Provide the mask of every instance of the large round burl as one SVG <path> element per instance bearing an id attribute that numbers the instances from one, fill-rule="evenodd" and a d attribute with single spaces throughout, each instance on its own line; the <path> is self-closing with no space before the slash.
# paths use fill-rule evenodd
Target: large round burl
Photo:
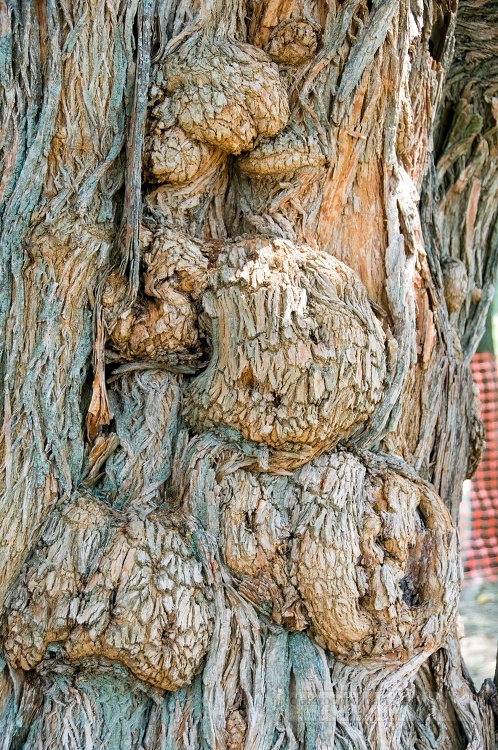
<path id="1" fill-rule="evenodd" d="M 174 690 L 190 683 L 208 650 L 214 617 L 211 602 L 211 592 L 204 579 L 201 564 L 190 549 L 188 534 L 159 512 L 150 513 L 144 520 L 127 518 L 88 496 L 83 496 L 55 516 L 45 531 L 35 552 L 22 571 L 18 588 L 13 594 L 5 629 L 4 650 L 11 665 L 27 670 L 33 669 L 43 658 L 49 644 L 58 643 L 66 659 L 72 660 L 90 657 L 104 657 L 125 664 L 135 676 L 159 689 Z"/>
<path id="2" fill-rule="evenodd" d="M 281 239 L 248 236 L 226 246 L 219 256 L 202 301 L 205 312 L 210 320 L 213 354 L 208 368 L 192 382 L 186 392 L 185 415 L 190 425 L 201 431 L 222 425 L 236 430 L 245 438 L 288 453 L 288 468 L 292 468 L 349 437 L 374 411 L 381 399 L 386 368 L 383 330 L 373 313 L 363 285 L 353 271 L 333 257 Z"/>
<path id="3" fill-rule="evenodd" d="M 418 479 L 404 462 L 365 451 L 358 455 L 343 451 L 325 453 L 286 476 L 276 476 L 250 467 L 250 458 L 213 433 L 206 433 L 200 438 L 194 438 L 185 454 L 187 462 L 181 466 L 183 496 L 192 510 L 212 519 L 212 532 L 219 540 L 221 561 L 228 569 L 240 594 L 278 623 L 293 631 L 309 628 L 314 639 L 340 661 L 375 668 L 400 665 L 420 653 L 430 654 L 441 646 L 450 631 L 458 608 L 461 572 L 456 530 L 440 497 L 429 484 Z"/>
<path id="4" fill-rule="evenodd" d="M 233 42 L 225 39 L 216 41 L 194 37 L 183 44 L 166 60 L 163 67 L 157 73 L 155 90 L 164 90 L 171 96 L 171 110 L 179 126 L 194 139 L 214 146 L 226 152 L 236 154 L 252 148 L 257 138 L 273 136 L 288 124 L 289 110 L 286 92 L 280 80 L 278 68 L 263 51 L 251 45 Z"/>
<path id="5" fill-rule="evenodd" d="M 295 473 L 295 482 L 301 486 L 300 519 L 294 531 L 294 544 L 290 556 L 293 566 L 293 580 L 306 606 L 316 640 L 341 660 L 351 663 L 369 661 L 376 666 L 402 663 L 423 650 L 431 653 L 441 645 L 449 631 L 457 611 L 460 586 L 460 564 L 456 531 L 441 499 L 430 487 L 385 467 L 373 472 L 358 458 L 348 453 L 324 454 Z"/>

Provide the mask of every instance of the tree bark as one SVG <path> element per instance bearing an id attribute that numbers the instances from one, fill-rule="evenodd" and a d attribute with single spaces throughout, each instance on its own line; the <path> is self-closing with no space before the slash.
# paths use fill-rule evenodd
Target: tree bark
<path id="1" fill-rule="evenodd" d="M 0 359 L 2 374 L 0 496 L 0 750 L 96 749 L 183 750 L 346 750 L 495 748 L 496 688 L 490 680 L 477 692 L 460 657 L 457 610 L 461 578 L 457 527 L 462 481 L 475 471 L 484 439 L 469 362 L 483 332 L 498 269 L 498 8 L 488 0 L 384 0 L 129 0 L 0 0 L 0 249 L 2 256 Z"/>

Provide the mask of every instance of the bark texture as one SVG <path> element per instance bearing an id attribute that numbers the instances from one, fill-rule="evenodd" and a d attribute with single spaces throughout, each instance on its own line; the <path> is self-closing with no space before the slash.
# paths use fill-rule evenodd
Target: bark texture
<path id="1" fill-rule="evenodd" d="M 393 0 L 0 0 L 0 248 L 3 274 L 0 301 L 1 436 L 0 491 L 0 750 L 413 750 L 495 749 L 496 689 L 490 681 L 477 692 L 460 658 L 456 617 L 461 577 L 457 529 L 461 484 L 477 466 L 484 436 L 469 361 L 482 333 L 498 269 L 498 7 L 488 0 Z"/>

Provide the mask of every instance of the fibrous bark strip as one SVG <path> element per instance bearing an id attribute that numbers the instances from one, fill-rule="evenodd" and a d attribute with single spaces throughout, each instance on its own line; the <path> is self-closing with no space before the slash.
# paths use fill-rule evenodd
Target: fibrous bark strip
<path id="1" fill-rule="evenodd" d="M 0 481 L 0 600 L 2 609 L 1 750 L 65 748 L 285 750 L 494 747 L 493 687 L 475 693 L 460 659 L 455 622 L 460 582 L 457 530 L 460 486 L 477 465 L 483 441 L 478 402 L 469 368 L 496 280 L 498 249 L 496 230 L 498 19 L 494 2 L 472 0 L 330 0 L 209 0 L 96 0 L 0 0 L 0 203 L 2 268 L 0 359 L 3 382 Z"/>

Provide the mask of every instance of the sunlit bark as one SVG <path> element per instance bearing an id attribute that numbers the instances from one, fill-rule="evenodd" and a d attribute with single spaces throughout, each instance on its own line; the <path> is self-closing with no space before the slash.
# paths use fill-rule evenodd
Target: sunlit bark
<path id="1" fill-rule="evenodd" d="M 456 618 L 461 575 L 457 531 L 461 483 L 477 466 L 484 436 L 469 361 L 482 333 L 497 274 L 498 13 L 494 2 L 443 0 L 209 0 L 0 0 L 0 172 L 1 330 L 0 601 L 1 613 L 0 750 L 120 748 L 134 750 L 266 750 L 495 748 L 493 684 L 476 692 L 460 659 Z"/>

